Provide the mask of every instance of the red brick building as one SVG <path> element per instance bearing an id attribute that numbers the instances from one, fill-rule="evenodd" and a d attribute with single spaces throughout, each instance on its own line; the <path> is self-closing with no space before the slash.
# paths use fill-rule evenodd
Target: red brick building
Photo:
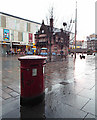
<path id="1" fill-rule="evenodd" d="M 53 19 L 50 19 L 50 26 L 45 25 L 44 22 L 45 21 L 43 21 L 39 31 L 35 34 L 35 43 L 37 48 L 37 52 L 38 54 L 42 52 L 40 51 L 50 53 L 50 50 L 52 54 L 60 54 L 62 50 L 65 55 L 68 51 L 69 43 L 69 35 L 70 33 L 66 31 L 65 31 L 62 29 L 54 28 L 53 25 Z"/>

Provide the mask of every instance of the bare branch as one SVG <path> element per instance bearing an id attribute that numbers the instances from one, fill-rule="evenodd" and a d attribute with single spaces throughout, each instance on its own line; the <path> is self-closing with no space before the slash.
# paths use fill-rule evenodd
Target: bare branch
<path id="1" fill-rule="evenodd" d="M 53 23 L 54 25 L 52 26 L 56 26 L 55 25 L 58 20 L 57 18 L 56 20 L 56 17 L 54 13 L 54 8 L 52 4 L 51 8 L 50 6 L 48 10 L 48 15 L 46 16 L 46 20 L 47 24 L 49 24 L 49 20 L 52 18 L 53 19 Z"/>

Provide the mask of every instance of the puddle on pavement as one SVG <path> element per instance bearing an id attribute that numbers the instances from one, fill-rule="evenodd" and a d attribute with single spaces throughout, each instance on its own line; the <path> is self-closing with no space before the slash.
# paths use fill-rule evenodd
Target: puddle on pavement
<path id="1" fill-rule="evenodd" d="M 47 88 L 45 89 L 45 93 L 48 94 L 54 91 L 58 91 L 60 87 L 61 88 L 64 86 L 60 84 L 57 84 L 52 86 L 49 88 L 51 89 Z"/>
<path id="2" fill-rule="evenodd" d="M 45 94 L 50 94 L 54 92 L 54 93 L 60 91 L 60 89 L 61 89 L 66 85 L 70 83 L 66 82 L 59 82 L 61 83 L 57 84 L 45 89 Z"/>
<path id="3" fill-rule="evenodd" d="M 65 85 L 69 84 L 70 83 L 64 82 L 60 82 L 60 84 Z"/>

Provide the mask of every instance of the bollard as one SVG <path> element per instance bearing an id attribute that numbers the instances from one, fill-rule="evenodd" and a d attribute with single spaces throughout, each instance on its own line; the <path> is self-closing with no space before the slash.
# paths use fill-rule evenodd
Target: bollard
<path id="1" fill-rule="evenodd" d="M 82 56 L 80 54 L 80 59 L 82 59 Z"/>
<path id="2" fill-rule="evenodd" d="M 85 59 L 85 56 L 83 55 L 81 56 L 80 54 L 80 59 L 83 59 L 81 58 Z"/>
<path id="3" fill-rule="evenodd" d="M 82 56 L 83 59 L 85 59 L 85 56 Z"/>

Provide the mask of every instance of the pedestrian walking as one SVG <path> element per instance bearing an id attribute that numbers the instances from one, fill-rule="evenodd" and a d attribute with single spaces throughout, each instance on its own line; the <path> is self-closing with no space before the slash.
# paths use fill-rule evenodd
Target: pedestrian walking
<path id="1" fill-rule="evenodd" d="M 61 56 L 61 60 L 63 60 L 63 51 L 60 51 Z"/>

